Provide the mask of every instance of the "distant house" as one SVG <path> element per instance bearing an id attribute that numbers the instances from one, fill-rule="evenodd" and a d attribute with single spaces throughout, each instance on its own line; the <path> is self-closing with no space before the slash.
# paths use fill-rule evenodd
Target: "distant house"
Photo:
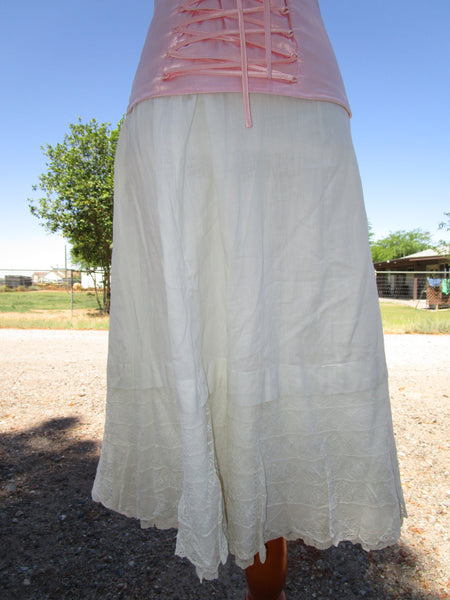
<path id="1" fill-rule="evenodd" d="M 444 271 L 449 269 L 450 261 L 450 247 L 439 249 L 429 249 L 396 259 L 374 263 L 375 271 Z"/>
<path id="2" fill-rule="evenodd" d="M 442 248 L 441 250 L 429 249 L 396 259 L 374 263 L 376 274 L 379 297 L 405 298 L 418 299 L 427 288 L 427 280 L 437 274 L 440 278 L 450 278 L 450 248 Z"/>
<path id="3" fill-rule="evenodd" d="M 62 284 L 66 281 L 65 272 L 55 269 L 45 272 L 35 272 L 32 277 L 33 284 Z"/>

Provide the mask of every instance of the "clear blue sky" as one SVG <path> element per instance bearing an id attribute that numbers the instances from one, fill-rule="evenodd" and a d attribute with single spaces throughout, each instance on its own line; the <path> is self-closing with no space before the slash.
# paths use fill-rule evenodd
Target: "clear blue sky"
<path id="1" fill-rule="evenodd" d="M 70 124 L 80 117 L 85 121 L 95 118 L 115 125 L 125 111 L 132 81 L 153 9 L 152 0 L 76 0 L 15 0 L 0 2 L 0 66 L 2 130 L 0 138 L 0 268 L 45 268 L 64 265 L 64 241 L 45 233 L 36 218 L 29 214 L 27 199 L 45 166 L 41 145 L 61 142 Z M 320 0 L 321 10 L 340 65 L 353 112 L 352 131 L 361 171 L 369 220 L 377 238 L 396 230 L 419 228 L 430 231 L 438 240 L 437 224 L 443 219 L 443 211 L 450 211 L 450 35 L 450 0 Z"/>

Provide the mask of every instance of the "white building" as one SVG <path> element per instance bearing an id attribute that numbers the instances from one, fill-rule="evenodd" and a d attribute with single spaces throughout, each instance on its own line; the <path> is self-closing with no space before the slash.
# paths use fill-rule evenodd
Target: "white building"
<path id="1" fill-rule="evenodd" d="M 103 289 L 103 271 L 97 271 L 92 273 L 88 273 L 83 271 L 81 274 L 81 288 L 85 289 L 97 287 L 97 289 Z"/>

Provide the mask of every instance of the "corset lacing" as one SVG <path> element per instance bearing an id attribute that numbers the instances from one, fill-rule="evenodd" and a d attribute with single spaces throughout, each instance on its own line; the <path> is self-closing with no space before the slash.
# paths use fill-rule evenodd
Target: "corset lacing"
<path id="1" fill-rule="evenodd" d="M 188 74 L 202 75 L 241 76 L 246 128 L 252 126 L 249 93 L 249 78 L 266 78 L 288 83 L 297 83 L 296 69 L 295 74 L 282 68 L 298 62 L 298 46 L 293 34 L 287 0 L 232 0 L 236 7 L 223 9 L 222 0 L 217 0 L 218 8 L 211 8 L 211 0 L 182 0 L 176 10 L 183 15 L 183 20 L 173 29 L 174 37 L 167 53 L 168 58 L 186 60 L 186 64 L 181 67 L 175 61 L 173 67 L 169 64 L 161 76 L 165 80 Z M 221 42 L 231 45 L 237 52 L 223 50 L 223 55 L 208 56 L 207 51 L 208 46 L 201 43 L 207 40 Z M 208 1 L 209 7 L 202 6 Z M 201 28 L 207 23 L 206 29 Z"/>

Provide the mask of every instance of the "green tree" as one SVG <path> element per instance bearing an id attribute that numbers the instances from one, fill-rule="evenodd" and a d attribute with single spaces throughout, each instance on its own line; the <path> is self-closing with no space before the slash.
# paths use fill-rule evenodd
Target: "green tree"
<path id="1" fill-rule="evenodd" d="M 110 293 L 110 275 L 112 243 L 114 159 L 121 122 L 113 131 L 108 123 L 100 124 L 94 119 L 84 124 L 80 117 L 76 124 L 70 124 L 70 133 L 66 134 L 63 142 L 52 146 L 48 144 L 42 150 L 47 158 L 46 171 L 40 175 L 38 185 L 33 186 L 33 191 L 39 191 L 45 195 L 37 199 L 27 199 L 32 214 L 39 218 L 46 229 L 53 233 L 58 232 L 69 241 L 72 247 L 71 253 L 75 261 L 90 271 L 98 270 L 102 271 L 103 287 L 103 299 L 97 298 L 100 308 L 109 313 Z"/>
<path id="2" fill-rule="evenodd" d="M 429 232 L 423 231 L 420 229 L 415 229 L 410 231 L 399 230 L 391 233 L 387 236 L 376 241 L 371 244 L 372 257 L 374 262 L 379 262 L 399 258 L 410 255 L 428 248 L 432 246 L 431 236 Z"/>
<path id="3" fill-rule="evenodd" d="M 441 239 L 438 246 L 437 251 L 444 254 L 450 256 L 450 239 Z M 439 229 L 446 232 L 446 233 L 450 232 L 450 212 L 443 212 L 444 215 L 447 221 L 442 221 L 439 225 Z"/>
<path id="4" fill-rule="evenodd" d="M 374 244 L 374 235 L 375 235 L 371 224 L 369 220 L 368 223 L 368 234 L 370 246 L 373 242 Z"/>
<path id="5" fill-rule="evenodd" d="M 444 231 L 446 232 L 450 232 L 450 212 L 445 212 L 443 213 L 446 219 L 446 221 L 442 221 L 439 225 L 439 229 Z M 448 241 L 444 240 L 443 239 L 443 243 L 448 245 L 449 243 Z"/>

